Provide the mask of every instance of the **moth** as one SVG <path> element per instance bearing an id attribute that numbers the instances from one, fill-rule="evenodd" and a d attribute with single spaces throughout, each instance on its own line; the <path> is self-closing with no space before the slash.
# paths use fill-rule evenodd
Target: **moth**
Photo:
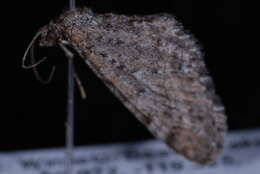
<path id="1" fill-rule="evenodd" d="M 40 29 L 34 39 L 39 36 L 39 45 L 45 47 L 59 46 L 64 49 L 66 54 L 70 56 L 68 46 L 73 48 L 83 58 L 86 63 L 113 93 L 136 117 L 156 137 L 164 141 L 174 150 L 188 159 L 198 163 L 204 164 L 216 160 L 223 148 L 224 138 L 227 130 L 226 119 L 224 108 L 219 98 L 215 93 L 213 81 L 208 72 L 204 63 L 202 51 L 195 38 L 185 30 L 181 24 L 171 14 L 160 14 L 139 16 L 137 15 L 128 16 L 109 13 L 105 14 L 96 14 L 91 9 L 85 8 L 81 8 L 70 11 L 66 11 L 53 21 Z"/>

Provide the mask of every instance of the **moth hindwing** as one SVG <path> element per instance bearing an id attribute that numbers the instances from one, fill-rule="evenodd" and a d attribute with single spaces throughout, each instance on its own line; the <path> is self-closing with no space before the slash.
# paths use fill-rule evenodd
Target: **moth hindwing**
<path id="1" fill-rule="evenodd" d="M 200 163 L 207 163 L 215 160 L 223 147 L 224 137 L 227 129 L 224 108 L 216 94 L 215 94 L 213 82 L 206 69 L 202 53 L 193 36 L 184 31 L 182 26 L 172 15 L 164 14 L 141 16 L 130 16 L 111 14 L 95 14 L 88 8 L 71 11 L 66 11 L 53 22 L 40 29 L 41 35 L 40 46 L 52 46 L 64 43 L 68 43 L 75 49 L 88 65 L 105 84 L 136 117 L 157 137 L 163 140 L 178 153 L 193 161 Z"/>

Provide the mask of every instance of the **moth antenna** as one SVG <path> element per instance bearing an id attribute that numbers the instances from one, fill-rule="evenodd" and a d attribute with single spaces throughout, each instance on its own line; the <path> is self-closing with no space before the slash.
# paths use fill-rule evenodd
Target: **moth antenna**
<path id="1" fill-rule="evenodd" d="M 47 79 L 48 80 L 44 80 L 40 75 L 35 65 L 34 67 L 32 67 L 34 74 L 37 80 L 44 84 L 48 84 L 52 79 L 55 71 L 55 66 L 53 66 L 51 71 Z M 34 42 L 31 46 L 30 55 L 32 65 L 36 64 L 35 63 L 34 54 Z"/>
<path id="2" fill-rule="evenodd" d="M 26 50 L 22 59 L 22 68 L 26 69 L 30 69 L 37 66 L 38 65 L 44 61 L 47 57 L 45 57 L 37 62 L 33 64 L 29 65 L 25 65 L 25 62 L 28 52 L 34 43 L 35 41 L 40 35 L 43 31 L 40 31 L 36 33 L 36 34 L 31 41 L 28 46 Z"/>

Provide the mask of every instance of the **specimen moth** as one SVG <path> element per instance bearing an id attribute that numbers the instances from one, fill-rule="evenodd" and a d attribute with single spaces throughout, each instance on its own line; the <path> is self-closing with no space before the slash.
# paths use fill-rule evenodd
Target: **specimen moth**
<path id="1" fill-rule="evenodd" d="M 215 94 L 214 85 L 205 66 L 202 53 L 195 38 L 184 30 L 182 25 L 171 14 L 139 15 L 128 16 L 109 13 L 105 14 L 97 14 L 87 8 L 81 8 L 63 13 L 56 19 L 40 29 L 37 36 L 40 36 L 39 45 L 47 47 L 56 46 L 66 47 L 66 45 L 73 48 L 83 58 L 86 63 L 122 103 L 135 115 L 138 120 L 142 122 L 153 135 L 167 143 L 171 148 L 188 159 L 203 164 L 211 162 L 215 160 L 223 149 L 224 139 L 227 130 L 226 119 L 224 108 L 218 96 Z"/>

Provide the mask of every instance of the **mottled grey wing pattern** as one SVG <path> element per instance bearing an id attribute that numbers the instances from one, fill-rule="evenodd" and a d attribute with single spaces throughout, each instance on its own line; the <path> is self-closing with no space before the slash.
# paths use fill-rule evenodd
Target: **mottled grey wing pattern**
<path id="1" fill-rule="evenodd" d="M 72 12 L 66 12 L 62 15 L 53 23 L 48 26 L 48 33 L 43 36 L 45 42 L 50 37 L 50 33 L 58 34 L 54 38 L 65 40 L 69 42 L 85 60 L 89 66 L 104 82 L 108 87 L 141 122 L 157 137 L 165 141 L 172 148 L 189 159 L 201 163 L 206 163 L 215 160 L 222 149 L 226 127 L 226 119 L 223 107 L 215 93 L 213 83 L 207 72 L 200 49 L 197 45 L 195 39 L 184 31 L 181 25 L 177 22 L 173 16 L 164 14 L 141 16 L 129 16 L 110 14 L 98 15 L 93 13 L 88 9 L 83 9 Z"/>

